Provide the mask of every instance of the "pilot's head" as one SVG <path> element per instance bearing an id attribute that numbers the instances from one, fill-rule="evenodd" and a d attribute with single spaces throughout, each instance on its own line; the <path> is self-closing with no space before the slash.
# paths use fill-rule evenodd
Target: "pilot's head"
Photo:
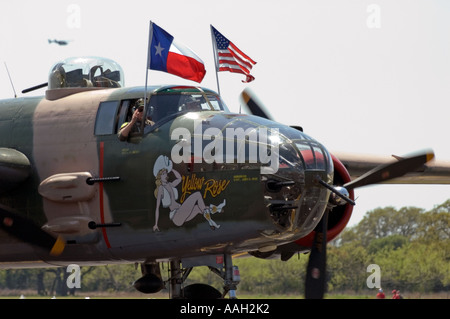
<path id="1" fill-rule="evenodd" d="M 145 99 L 141 98 L 137 100 L 135 104 L 135 108 L 139 109 L 141 112 L 144 108 L 144 100 Z"/>
<path id="2" fill-rule="evenodd" d="M 195 98 L 196 97 L 190 96 L 185 100 L 186 110 L 191 111 L 196 111 L 201 110 L 201 108 L 200 101 Z"/>

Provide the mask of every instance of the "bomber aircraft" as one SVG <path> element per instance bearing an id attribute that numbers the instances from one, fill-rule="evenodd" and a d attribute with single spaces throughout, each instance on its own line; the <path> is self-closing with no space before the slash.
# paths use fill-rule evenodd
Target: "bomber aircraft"
<path id="1" fill-rule="evenodd" d="M 450 183 L 450 164 L 429 161 L 435 156 L 432 151 L 388 159 L 362 158 L 354 155 L 331 153 L 318 141 L 304 133 L 301 127 L 284 125 L 274 122 L 251 91 L 245 89 L 241 97 L 252 115 L 230 113 L 224 101 L 216 92 L 203 87 L 174 85 L 125 88 L 123 70 L 115 61 L 96 57 L 76 57 L 58 62 L 51 68 L 47 82 L 34 88 L 48 86 L 44 96 L 0 100 L 0 268 L 64 267 L 70 264 L 95 265 L 134 263 L 141 265 L 142 277 L 134 283 L 136 289 L 145 293 L 154 293 L 169 287 L 170 298 L 235 297 L 239 278 L 233 265 L 233 256 L 240 255 L 287 260 L 297 253 L 310 253 L 306 282 L 305 298 L 322 298 L 325 291 L 326 243 L 336 237 L 345 227 L 352 213 L 355 188 L 377 183 Z M 225 281 L 223 292 L 202 283 L 184 286 L 184 283 L 193 267 L 206 266 Z M 161 262 L 170 263 L 169 278 L 165 283 L 160 272 Z"/>

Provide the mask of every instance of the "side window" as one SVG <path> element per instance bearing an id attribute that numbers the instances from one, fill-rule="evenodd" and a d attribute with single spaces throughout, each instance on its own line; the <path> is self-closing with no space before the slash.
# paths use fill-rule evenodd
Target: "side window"
<path id="1" fill-rule="evenodd" d="M 126 126 L 123 124 L 130 122 L 132 119 L 133 114 L 136 110 L 138 108 L 142 106 L 140 103 L 143 99 L 140 98 L 138 99 L 123 100 L 119 108 L 116 124 L 116 128 L 115 133 L 118 133 L 121 129 L 121 128 Z M 130 137 L 135 136 L 139 136 L 143 134 L 141 130 L 141 123 L 139 120 L 131 129 L 128 133 Z M 151 119 L 148 116 L 147 119 Z"/>
<path id="2" fill-rule="evenodd" d="M 131 115 L 132 113 L 129 107 L 130 103 L 130 101 L 128 100 L 126 100 L 122 102 L 119 112 L 118 117 L 118 119 L 115 132 L 113 133 L 117 133 L 120 129 L 123 123 L 127 122 L 131 120 Z"/>
<path id="3" fill-rule="evenodd" d="M 109 135 L 115 133 L 116 116 L 118 109 L 119 101 L 109 101 L 100 103 L 99 108 L 97 114 L 95 126 L 95 135 Z"/>

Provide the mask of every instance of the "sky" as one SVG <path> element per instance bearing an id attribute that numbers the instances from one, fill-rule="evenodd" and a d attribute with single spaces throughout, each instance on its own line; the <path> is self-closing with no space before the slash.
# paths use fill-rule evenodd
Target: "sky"
<path id="1" fill-rule="evenodd" d="M 9 71 L 18 97 L 45 94 L 45 89 L 26 94 L 20 93 L 23 89 L 47 82 L 48 72 L 56 62 L 72 56 L 101 56 L 115 60 L 124 69 L 126 86 L 141 86 L 145 85 L 149 24 L 151 20 L 167 31 L 178 41 L 191 48 L 204 61 L 207 73 L 200 85 L 218 91 L 210 30 L 210 24 L 257 62 L 252 71 L 255 81 L 243 84 L 244 75 L 223 72 L 218 74 L 221 95 L 232 112 L 240 112 L 239 94 L 247 87 L 255 93 L 276 120 L 284 124 L 302 126 L 307 134 L 320 142 L 331 151 L 384 155 L 404 155 L 425 149 L 433 149 L 437 159 L 450 161 L 449 131 L 450 79 L 450 2 L 445 0 L 315 0 L 265 0 L 227 1 L 203 0 L 141 1 L 75 1 L 34 1 L 0 1 L 0 99 L 15 97 L 5 65 Z M 357 202 L 348 226 L 356 225 L 371 209 L 390 206 L 397 208 L 412 206 L 429 210 L 450 198 L 450 185 L 375 185 L 354 190 Z M 167 73 L 149 70 L 148 84 L 199 84 Z M 65 47 L 50 43 L 48 39 L 66 40 L 70 43 Z"/>

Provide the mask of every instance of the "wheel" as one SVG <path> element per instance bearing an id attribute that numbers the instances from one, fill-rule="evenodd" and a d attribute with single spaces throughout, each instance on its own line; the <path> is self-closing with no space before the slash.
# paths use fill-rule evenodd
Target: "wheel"
<path id="1" fill-rule="evenodd" d="M 183 294 L 185 299 L 218 299 L 222 298 L 222 295 L 218 290 L 211 286 L 206 284 L 196 283 L 198 284 L 192 284 L 187 286 L 182 289 Z"/>

